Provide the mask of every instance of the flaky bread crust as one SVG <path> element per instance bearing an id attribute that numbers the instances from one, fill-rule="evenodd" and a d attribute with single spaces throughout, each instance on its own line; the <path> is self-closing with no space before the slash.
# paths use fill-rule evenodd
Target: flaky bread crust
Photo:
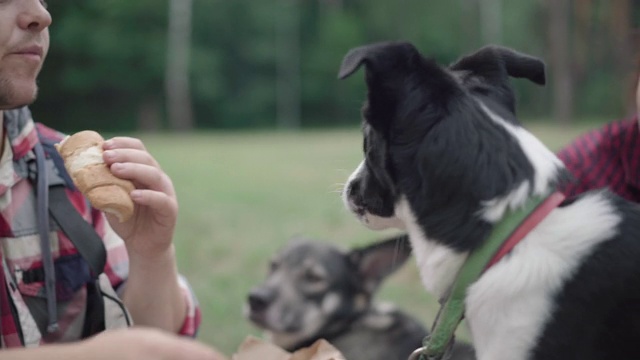
<path id="1" fill-rule="evenodd" d="M 135 188 L 131 181 L 118 178 L 112 174 L 102 159 L 102 145 L 104 141 L 103 137 L 95 131 L 85 130 L 67 137 L 60 143 L 55 145 L 64 160 L 65 166 L 75 185 L 87 198 L 94 208 L 115 215 L 120 222 L 128 221 L 134 213 L 134 204 L 129 194 Z"/>

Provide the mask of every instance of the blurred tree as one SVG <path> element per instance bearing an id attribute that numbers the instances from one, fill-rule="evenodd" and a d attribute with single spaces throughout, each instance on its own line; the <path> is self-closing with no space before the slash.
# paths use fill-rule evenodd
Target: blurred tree
<path id="1" fill-rule="evenodd" d="M 169 123 L 172 129 L 181 131 L 192 130 L 194 125 L 190 91 L 190 65 L 190 60 L 192 21 L 192 0 L 169 0 L 168 24 L 167 61 L 165 80 L 165 89 L 166 93 Z"/>
<path id="2" fill-rule="evenodd" d="M 631 14 L 633 14 L 631 0 L 619 0 L 611 2 L 611 9 L 609 13 L 608 20 L 613 48 L 613 58 L 612 69 L 619 78 L 624 80 L 623 84 L 628 80 L 629 74 L 632 74 L 636 61 L 634 57 L 637 46 L 628 46 L 631 44 L 633 31 Z M 626 106 L 627 97 L 621 95 L 618 101 L 621 108 Z M 626 86 L 621 86 L 621 92 L 626 90 Z M 640 0 L 635 0 L 636 2 L 640 2 Z"/>
<path id="3" fill-rule="evenodd" d="M 570 0 L 547 0 L 547 4 L 549 15 L 549 33 L 548 31 L 550 50 L 551 78 L 552 88 L 554 96 L 553 109 L 553 114 L 556 120 L 563 124 L 567 124 L 571 122 L 573 115 L 573 84 L 572 77 L 573 73 L 570 54 L 570 29 L 571 11 Z"/>
<path id="4" fill-rule="evenodd" d="M 106 129 L 135 129 L 138 125 L 138 114 L 161 114 L 162 94 L 155 91 L 162 88 L 165 60 L 164 53 L 166 37 L 166 3 L 153 0 L 128 1 L 124 0 L 81 1 L 51 1 L 50 8 L 54 21 L 51 30 L 51 49 L 40 79 L 40 98 L 33 107 L 34 114 L 59 128 L 71 130 L 81 128 Z"/>
<path id="5" fill-rule="evenodd" d="M 521 1 L 485 0 L 430 1 L 418 0 L 260 0 L 166 0 L 69 0 L 49 2 L 54 21 L 51 29 L 52 47 L 40 80 L 40 98 L 33 107 L 35 117 L 64 130 L 87 128 L 102 130 L 221 128 L 262 128 L 355 125 L 365 92 L 363 81 L 337 81 L 336 74 L 341 59 L 350 48 L 371 42 L 394 40 L 412 41 L 425 55 L 447 63 L 490 42 L 499 43 L 546 59 L 552 86 L 545 90 L 521 81 L 514 81 L 518 93 L 520 114 L 525 117 L 585 118 L 618 116 L 624 112 L 621 93 L 626 89 L 633 44 L 638 47 L 639 40 L 633 40 L 633 29 L 640 21 L 640 3 L 636 0 L 525 0 Z M 192 2 L 191 26 L 186 22 L 181 36 L 169 14 L 180 14 L 170 4 L 189 7 Z"/>
<path id="6" fill-rule="evenodd" d="M 194 96 L 194 108 L 198 127 L 221 128 L 276 127 L 276 22 L 280 8 L 275 0 L 254 1 L 250 0 L 194 0 L 194 35 L 193 39 L 194 55 L 192 73 Z"/>
<path id="7" fill-rule="evenodd" d="M 280 9 L 276 23 L 276 49 L 275 47 L 277 61 L 276 66 L 277 125 L 281 128 L 298 129 L 301 125 L 301 120 L 300 85 L 301 81 L 300 66 L 300 55 L 301 51 L 300 34 L 300 0 L 279 0 L 277 5 Z"/>
<path id="8" fill-rule="evenodd" d="M 502 23 L 503 19 L 502 10 L 502 0 L 480 0 L 480 18 L 482 39 L 486 43 L 495 43 L 497 44 L 502 43 Z"/>

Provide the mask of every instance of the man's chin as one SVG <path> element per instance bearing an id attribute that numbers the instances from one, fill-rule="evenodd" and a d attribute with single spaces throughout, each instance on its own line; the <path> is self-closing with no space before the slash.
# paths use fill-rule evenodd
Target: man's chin
<path id="1" fill-rule="evenodd" d="M 33 104 L 37 98 L 38 92 L 38 87 L 32 84 L 28 84 L 21 86 L 15 86 L 5 85 L 3 91 L 3 85 L 7 82 L 0 81 L 0 111 L 18 109 Z"/>

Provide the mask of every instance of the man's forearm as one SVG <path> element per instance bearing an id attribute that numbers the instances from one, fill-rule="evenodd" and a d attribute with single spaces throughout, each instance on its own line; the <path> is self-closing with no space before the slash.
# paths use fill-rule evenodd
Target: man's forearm
<path id="1" fill-rule="evenodd" d="M 178 282 L 178 275 L 174 249 L 172 245 L 165 253 L 153 259 L 138 257 L 130 253 L 130 265 L 129 274 L 122 297 L 124 303 L 131 314 L 134 324 L 153 327 L 177 333 L 186 318 L 187 305 Z"/>

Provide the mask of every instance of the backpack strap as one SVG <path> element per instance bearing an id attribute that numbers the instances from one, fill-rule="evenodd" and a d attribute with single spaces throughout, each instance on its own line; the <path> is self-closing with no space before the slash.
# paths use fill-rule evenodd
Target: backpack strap
<path id="1" fill-rule="evenodd" d="M 80 254 L 87 262 L 95 277 L 101 274 L 104 270 L 106 262 L 106 250 L 102 240 L 95 230 L 78 212 L 67 197 L 65 187 L 60 185 L 49 187 L 49 213 L 67 236 L 72 242 Z"/>
<path id="2" fill-rule="evenodd" d="M 49 213 L 62 230 L 72 242 L 80 254 L 87 262 L 95 277 L 99 276 L 104 270 L 106 262 L 106 250 L 101 237 L 97 234 L 95 230 L 78 212 L 67 196 L 65 188 L 76 190 L 75 186 L 64 165 L 64 161 L 54 146 L 54 142 L 39 135 L 44 152 L 52 161 L 57 174 L 65 183 L 57 183 L 54 181 L 48 181 L 48 205 Z M 47 172 L 55 169 L 47 168 Z M 53 176 L 47 176 L 50 180 Z"/>
<path id="3" fill-rule="evenodd" d="M 48 173 L 46 167 L 46 161 L 43 149 L 41 143 L 36 143 L 34 149 L 36 157 L 37 170 L 36 175 L 36 215 L 40 244 L 40 248 L 42 256 L 42 265 L 44 273 L 44 280 L 48 318 L 47 332 L 53 333 L 59 329 L 57 315 L 57 304 L 55 286 L 56 278 L 49 236 L 50 227 L 48 211 Z"/>
<path id="4" fill-rule="evenodd" d="M 105 330 L 105 308 L 99 283 L 98 278 L 104 271 L 106 263 L 106 250 L 102 239 L 95 230 L 80 214 L 71 202 L 66 192 L 66 188 L 76 189 L 66 169 L 62 158 L 55 148 L 53 142 L 45 138 L 38 133 L 40 140 L 36 145 L 36 160 L 39 164 L 38 168 L 38 197 L 47 199 L 46 206 L 42 201 L 38 201 L 38 209 L 43 207 L 46 215 L 47 208 L 49 214 L 71 241 L 78 252 L 87 263 L 93 274 L 93 280 L 86 284 L 87 294 L 87 305 L 82 335 L 83 339 Z M 56 309 L 48 309 L 50 318 L 49 323 L 50 331 L 55 331 Z M 45 152 L 54 164 L 53 168 L 43 165 L 46 159 Z M 55 303 L 55 297 L 52 301 L 49 294 L 48 299 L 49 308 Z M 53 172 L 65 181 L 53 181 L 54 176 Z M 45 279 L 47 276 L 47 271 L 45 271 Z M 40 229 L 44 226 L 39 224 Z"/>
<path id="5" fill-rule="evenodd" d="M 45 154 L 46 154 L 53 164 L 53 168 L 49 167 L 47 169 L 55 171 L 55 175 L 58 175 L 59 179 L 55 179 L 52 174 L 48 174 L 48 180 L 49 186 L 56 185 L 63 185 L 72 190 L 77 190 L 77 189 L 65 167 L 64 160 L 55 147 L 56 142 L 43 136 L 38 132 L 39 139 Z"/>

